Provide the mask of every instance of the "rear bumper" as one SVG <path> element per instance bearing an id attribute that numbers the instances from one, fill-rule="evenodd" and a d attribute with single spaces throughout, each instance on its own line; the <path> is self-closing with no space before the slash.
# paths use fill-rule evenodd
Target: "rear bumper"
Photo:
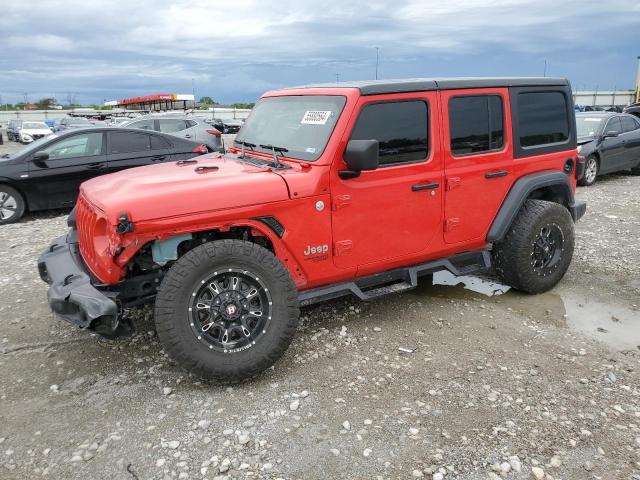
<path id="1" fill-rule="evenodd" d="M 38 260 L 38 268 L 40 276 L 49 286 L 47 295 L 49 304 L 53 312 L 63 319 L 82 328 L 89 328 L 95 320 L 99 319 L 104 324 L 118 326 L 118 308 L 115 301 L 94 287 L 80 255 L 75 230 L 71 230 L 68 235 L 62 236 L 54 240 Z"/>
<path id="2" fill-rule="evenodd" d="M 586 202 L 578 200 L 574 200 L 573 204 L 569 205 L 568 209 L 574 221 L 575 222 L 579 220 L 586 212 Z"/>

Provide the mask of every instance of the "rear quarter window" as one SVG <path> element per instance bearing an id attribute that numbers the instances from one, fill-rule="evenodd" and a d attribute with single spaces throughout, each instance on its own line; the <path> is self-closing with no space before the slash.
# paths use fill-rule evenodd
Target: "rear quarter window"
<path id="1" fill-rule="evenodd" d="M 528 148 L 565 142 L 569 139 L 570 127 L 566 98 L 562 92 L 547 91 L 549 92 L 526 92 L 518 94 L 518 124 L 520 147 Z"/>

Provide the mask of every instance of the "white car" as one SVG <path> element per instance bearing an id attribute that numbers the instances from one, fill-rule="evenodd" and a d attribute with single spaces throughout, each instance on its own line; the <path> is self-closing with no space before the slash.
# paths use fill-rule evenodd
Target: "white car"
<path id="1" fill-rule="evenodd" d="M 53 133 L 51 129 L 43 122 L 23 122 L 18 132 L 18 140 L 22 143 L 30 143 L 38 139 L 49 135 Z"/>

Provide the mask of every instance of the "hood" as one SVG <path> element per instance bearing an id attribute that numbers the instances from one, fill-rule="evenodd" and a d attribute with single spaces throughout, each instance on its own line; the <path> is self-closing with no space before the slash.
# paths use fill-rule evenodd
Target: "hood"
<path id="1" fill-rule="evenodd" d="M 121 213 L 126 212 L 132 222 L 144 221 L 176 216 L 241 207 L 284 200 L 289 198 L 288 189 L 284 179 L 267 168 L 251 166 L 229 158 L 214 155 L 197 157 L 197 162 L 181 164 L 173 162 L 134 168 L 95 178 L 81 184 L 81 195 L 105 213 L 110 223 L 115 225 Z M 197 173 L 196 168 L 206 166 L 219 168 Z"/>
<path id="2" fill-rule="evenodd" d="M 51 129 L 47 128 L 32 129 L 30 128 L 24 128 L 20 130 L 22 131 L 20 132 L 31 135 L 47 135 L 53 133 Z"/>
<path id="3" fill-rule="evenodd" d="M 597 138 L 594 136 L 588 136 L 586 137 L 578 137 L 577 140 L 577 145 L 582 145 L 586 144 L 595 140 Z"/>

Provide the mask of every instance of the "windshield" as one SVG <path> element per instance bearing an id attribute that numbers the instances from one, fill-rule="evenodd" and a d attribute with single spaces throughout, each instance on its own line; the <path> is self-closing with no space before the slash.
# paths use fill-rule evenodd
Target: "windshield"
<path id="1" fill-rule="evenodd" d="M 576 116 L 577 137 L 595 137 L 597 134 L 604 119 L 604 117 L 584 116 Z"/>
<path id="2" fill-rule="evenodd" d="M 288 149 L 284 156 L 309 161 L 316 161 L 323 152 L 331 134 L 346 102 L 346 98 L 341 96 L 309 96 L 285 96 L 264 98 L 258 102 L 242 127 L 234 143 L 237 147 L 241 147 L 240 142 L 248 142 L 256 145 L 255 150 L 271 154 L 271 150 L 260 147 L 260 145 L 271 145 Z"/>
<path id="3" fill-rule="evenodd" d="M 49 128 L 45 123 L 41 122 L 24 122 L 22 126 L 23 129 L 47 129 Z"/>

